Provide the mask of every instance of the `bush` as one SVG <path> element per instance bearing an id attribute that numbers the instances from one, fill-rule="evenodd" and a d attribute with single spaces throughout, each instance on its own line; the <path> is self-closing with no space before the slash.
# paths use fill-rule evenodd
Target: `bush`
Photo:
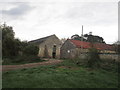
<path id="1" fill-rule="evenodd" d="M 118 72 L 119 68 L 118 70 L 118 62 L 115 62 L 111 59 L 102 59 L 101 62 L 101 68 L 105 70 L 110 71 Z"/>
<path id="2" fill-rule="evenodd" d="M 26 56 L 28 55 L 24 55 L 20 56 L 17 56 L 13 59 L 4 59 L 4 62 L 1 64 L 21 64 L 28 63 L 41 62 L 45 60 L 41 60 L 40 57 L 34 55 Z"/>
<path id="3" fill-rule="evenodd" d="M 22 55 L 24 56 L 19 56 L 13 61 L 17 63 L 18 62 L 32 62 L 41 61 L 40 57 L 33 55 L 28 56 L 26 55 Z"/>
<path id="4" fill-rule="evenodd" d="M 95 48 L 90 48 L 88 54 L 88 59 L 87 57 L 88 62 L 87 60 L 87 65 L 92 68 L 95 67 L 100 67 L 100 59 L 98 50 Z"/>
<path id="5" fill-rule="evenodd" d="M 37 55 L 39 50 L 40 49 L 36 46 L 32 44 L 28 44 L 30 45 L 25 46 L 23 50 L 23 54 L 28 55 Z"/>

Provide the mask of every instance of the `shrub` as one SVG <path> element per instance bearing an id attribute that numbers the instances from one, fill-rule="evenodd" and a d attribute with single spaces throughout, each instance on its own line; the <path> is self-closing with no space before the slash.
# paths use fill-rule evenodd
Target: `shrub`
<path id="1" fill-rule="evenodd" d="M 23 56 L 17 56 L 13 59 L 4 59 L 3 63 L 1 64 L 21 64 L 28 63 L 41 62 L 45 60 L 41 60 L 40 57 L 33 55 L 27 55 L 29 56 L 25 55 L 21 55 Z"/>
<path id="2" fill-rule="evenodd" d="M 103 59 L 101 60 L 101 64 L 100 64 L 102 69 L 109 71 L 111 71 L 118 72 L 119 68 L 118 70 L 118 64 L 120 63 L 116 62 L 115 62 L 111 59 Z"/>
<path id="3" fill-rule="evenodd" d="M 39 50 L 40 49 L 36 46 L 32 44 L 28 44 L 30 45 L 25 46 L 23 50 L 23 54 L 28 55 L 37 55 Z"/>
<path id="4" fill-rule="evenodd" d="M 20 56 L 18 56 L 14 61 L 15 63 L 22 62 L 34 62 L 39 61 L 37 62 L 41 61 L 40 57 L 33 55 L 28 55 L 30 56 L 24 55 Z"/>
<path id="5" fill-rule="evenodd" d="M 100 67 L 100 62 L 99 51 L 95 48 L 90 48 L 88 54 L 88 59 L 87 57 L 88 62 L 87 60 L 87 65 L 92 68 L 95 67 Z"/>

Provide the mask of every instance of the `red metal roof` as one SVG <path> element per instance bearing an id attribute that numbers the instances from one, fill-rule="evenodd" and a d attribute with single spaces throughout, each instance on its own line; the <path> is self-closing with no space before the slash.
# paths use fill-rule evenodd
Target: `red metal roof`
<path id="1" fill-rule="evenodd" d="M 80 48 L 83 47 L 81 48 L 86 48 L 87 49 L 91 47 L 91 46 L 90 42 L 81 41 L 77 40 L 73 40 L 69 39 L 76 47 Z M 97 48 L 99 50 L 113 50 L 113 46 L 107 44 L 101 43 L 96 43 L 92 45 L 94 46 L 93 47 Z"/>

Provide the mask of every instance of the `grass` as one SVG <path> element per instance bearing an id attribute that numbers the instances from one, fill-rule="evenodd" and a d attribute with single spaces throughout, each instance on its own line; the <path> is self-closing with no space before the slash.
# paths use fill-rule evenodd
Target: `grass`
<path id="1" fill-rule="evenodd" d="M 24 61 L 17 63 L 19 62 L 10 62 L 12 61 L 8 62 L 10 61 L 6 62 L 3 62 L 2 65 L 19 65 L 24 64 L 33 63 L 42 62 L 46 60 L 42 60 L 41 58 L 41 60 L 29 61 Z"/>
<path id="2" fill-rule="evenodd" d="M 85 67 L 81 66 L 77 66 L 77 65 L 68 60 L 65 61 L 60 64 L 56 65 L 54 65 L 42 66 L 34 68 L 26 69 L 22 69 L 13 71 L 3 72 L 3 88 L 117 88 L 118 82 L 118 74 L 117 72 L 102 70 L 104 69 L 92 69 Z"/>
<path id="3" fill-rule="evenodd" d="M 46 61 L 42 59 L 37 56 L 32 55 L 34 56 L 30 55 L 31 56 L 24 55 L 22 55 L 24 56 L 16 56 L 15 58 L 11 59 L 7 58 L 3 58 L 3 63 L 1 64 L 6 65 L 17 65 L 22 64 L 33 63 Z"/>

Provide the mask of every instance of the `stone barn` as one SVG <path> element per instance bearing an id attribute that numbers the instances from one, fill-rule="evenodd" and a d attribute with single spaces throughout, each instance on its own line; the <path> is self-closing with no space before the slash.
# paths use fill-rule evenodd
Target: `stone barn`
<path id="1" fill-rule="evenodd" d="M 67 39 L 61 47 L 60 52 L 60 57 L 61 59 L 70 58 L 85 58 L 88 52 L 88 49 L 91 48 L 91 43 L 89 42 L 82 41 L 69 39 L 68 40 Z M 112 45 L 110 45 L 103 43 L 94 43 L 93 45 L 96 49 L 100 50 L 100 53 L 101 57 L 104 56 L 106 57 L 112 55 L 112 57 L 115 53 L 115 51 L 113 49 Z"/>
<path id="2" fill-rule="evenodd" d="M 52 35 L 45 37 L 35 40 L 30 41 L 29 43 L 37 45 L 39 48 L 38 56 L 40 57 L 49 58 L 60 58 L 60 48 L 62 44 L 62 43 L 58 37 L 54 34 L 55 35 Z"/>

